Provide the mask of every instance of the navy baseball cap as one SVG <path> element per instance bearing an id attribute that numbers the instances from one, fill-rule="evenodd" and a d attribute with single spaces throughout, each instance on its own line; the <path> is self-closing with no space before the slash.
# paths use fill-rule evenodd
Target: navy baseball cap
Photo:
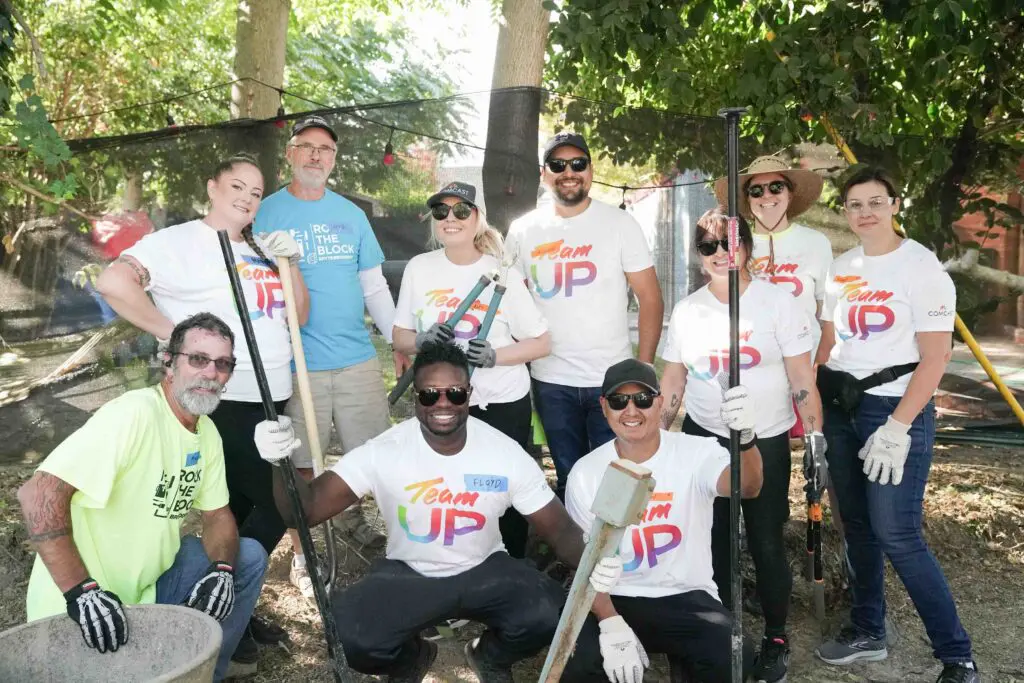
<path id="1" fill-rule="evenodd" d="M 653 367 L 636 359 L 628 358 L 609 367 L 605 374 L 601 389 L 601 394 L 606 397 L 622 386 L 633 383 L 641 385 L 654 392 L 660 392 L 660 387 L 656 373 Z"/>
<path id="2" fill-rule="evenodd" d="M 582 136 L 578 134 L 570 132 L 564 132 L 556 135 L 549 139 L 544 147 L 543 153 L 542 162 L 546 163 L 553 152 L 557 149 L 564 146 L 572 146 L 582 150 L 588 159 L 591 157 L 590 151 L 586 142 Z"/>
<path id="3" fill-rule="evenodd" d="M 429 198 L 427 201 L 428 208 L 440 203 L 440 200 L 446 197 L 455 197 L 461 199 L 475 207 L 476 187 L 470 184 L 456 181 L 447 185 Z"/>
<path id="4" fill-rule="evenodd" d="M 326 131 L 331 137 L 334 142 L 338 142 L 338 137 L 335 131 L 323 117 L 316 115 L 312 115 L 299 120 L 294 124 L 290 135 L 293 137 L 310 128 L 319 128 Z"/>

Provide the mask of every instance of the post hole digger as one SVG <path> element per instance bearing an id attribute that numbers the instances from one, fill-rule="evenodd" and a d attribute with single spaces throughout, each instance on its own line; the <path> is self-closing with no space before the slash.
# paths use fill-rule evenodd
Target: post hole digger
<path id="1" fill-rule="evenodd" d="M 813 432 L 804 436 L 804 446 L 803 466 L 806 483 L 804 487 L 807 503 L 806 550 L 806 577 L 812 584 L 815 617 L 821 625 L 825 622 L 825 596 L 823 576 L 822 537 L 822 496 L 828 484 L 828 473 L 825 458 L 826 445 L 824 435 L 819 432 Z"/>

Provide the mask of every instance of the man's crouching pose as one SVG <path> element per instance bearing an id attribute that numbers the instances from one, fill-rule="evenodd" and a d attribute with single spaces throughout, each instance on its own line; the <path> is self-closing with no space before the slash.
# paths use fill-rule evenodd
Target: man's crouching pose
<path id="1" fill-rule="evenodd" d="M 611 461 L 623 457 L 652 470 L 656 486 L 641 524 L 628 527 L 618 550 L 625 563 L 622 579 L 611 591 L 610 608 L 596 606 L 586 622 L 561 680 L 567 683 L 598 680 L 603 669 L 611 683 L 639 683 L 648 664 L 646 651 L 665 653 L 702 683 L 729 682 L 731 613 L 721 604 L 713 577 L 711 554 L 711 534 L 715 496 L 729 496 L 731 471 L 728 452 L 713 439 L 659 430 L 662 403 L 657 376 L 650 366 L 629 358 L 607 369 L 599 402 L 616 437 L 578 461 L 568 477 L 566 503 L 570 516 L 584 529 L 590 530 L 594 517 L 590 510 L 604 471 Z M 737 387 L 726 392 L 722 407 L 723 421 L 731 428 L 741 431 L 741 492 L 744 497 L 757 496 L 762 480 L 762 462 L 752 432 L 751 406 L 745 389 Z M 752 651 L 748 642 L 744 644 L 744 669 L 749 673 Z"/>
<path id="2" fill-rule="evenodd" d="M 407 420 L 347 454 L 331 469 L 309 484 L 296 480 L 308 523 L 315 525 L 353 505 L 363 496 L 372 493 L 384 517 L 388 533 L 386 559 L 378 560 L 363 579 L 336 594 L 332 600 L 343 648 L 351 667 L 359 672 L 388 676 L 390 681 L 421 681 L 437 654 L 436 644 L 418 637 L 421 631 L 449 619 L 462 618 L 481 622 L 488 627 L 482 636 L 466 646 L 467 661 L 483 683 L 512 682 L 511 664 L 538 652 L 551 642 L 564 598 L 562 586 L 527 563 L 510 557 L 502 545 L 498 521 L 510 506 L 523 515 L 563 562 L 576 567 L 583 548 L 582 536 L 547 483 L 541 469 L 515 441 L 469 414 L 469 373 L 465 354 L 455 345 L 425 345 L 414 362 L 415 420 Z M 277 458 L 266 457 L 274 448 L 261 448 L 265 458 L 280 465 L 297 443 L 288 423 L 279 424 L 277 430 L 258 437 L 277 442 Z M 599 592 L 606 593 L 621 572 L 621 559 L 611 557 L 601 562 L 589 580 Z M 274 468 L 275 495 L 279 509 L 289 526 L 294 523 L 281 469 Z M 600 595 L 596 603 L 608 606 L 608 595 Z"/>

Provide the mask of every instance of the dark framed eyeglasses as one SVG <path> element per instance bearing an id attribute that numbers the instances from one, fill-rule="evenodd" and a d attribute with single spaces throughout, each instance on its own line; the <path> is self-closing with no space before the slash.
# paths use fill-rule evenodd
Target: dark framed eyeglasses
<path id="1" fill-rule="evenodd" d="M 661 393 L 653 391 L 644 391 L 631 394 L 616 393 L 610 394 L 605 397 L 610 408 L 615 411 L 620 411 L 625 409 L 631 400 L 638 409 L 648 409 L 652 407 L 655 399 Z"/>
<path id="2" fill-rule="evenodd" d="M 559 174 L 565 171 L 567 166 L 577 173 L 582 173 L 589 167 L 590 161 L 587 157 L 577 157 L 570 159 L 548 159 L 545 164 L 549 170 L 555 174 Z"/>
<path id="3" fill-rule="evenodd" d="M 195 369 L 200 370 L 204 370 L 212 362 L 218 372 L 225 373 L 231 373 L 237 364 L 235 358 L 220 358 L 214 359 L 202 353 L 192 353 L 176 352 L 171 354 L 173 356 L 185 356 L 190 366 Z"/>
<path id="4" fill-rule="evenodd" d="M 766 184 L 752 184 L 746 187 L 746 194 L 751 198 L 759 198 L 763 196 L 766 190 L 773 195 L 779 195 L 790 186 L 784 180 L 773 180 Z"/>
<path id="5" fill-rule="evenodd" d="M 459 202 L 451 206 L 443 203 L 433 205 L 431 208 L 431 214 L 435 220 L 441 221 L 447 218 L 451 211 L 458 220 L 467 220 L 471 215 L 475 207 L 471 204 L 464 202 Z"/>
<path id="6" fill-rule="evenodd" d="M 696 247 L 699 253 L 704 256 L 712 256 L 717 252 L 719 247 L 724 251 L 728 252 L 728 239 L 724 238 L 723 239 L 711 241 L 702 241 L 697 243 Z"/>
<path id="7" fill-rule="evenodd" d="M 416 390 L 417 401 L 424 407 L 429 407 L 435 405 L 440 399 L 443 392 L 447 399 L 452 405 L 460 406 L 465 404 L 469 396 L 469 389 L 465 387 L 458 387 L 436 388 L 433 387 Z"/>

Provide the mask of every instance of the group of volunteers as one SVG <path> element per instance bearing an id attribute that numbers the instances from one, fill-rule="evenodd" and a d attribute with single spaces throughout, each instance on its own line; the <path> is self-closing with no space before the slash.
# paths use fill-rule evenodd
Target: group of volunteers
<path id="1" fill-rule="evenodd" d="M 131 604 L 185 604 L 220 620 L 224 633 L 215 679 L 255 672 L 260 644 L 288 639 L 284 629 L 253 614 L 270 554 L 296 522 L 281 467 L 295 465 L 302 510 L 311 526 L 341 515 L 356 538 L 372 538 L 358 505 L 372 495 L 387 528 L 386 550 L 363 578 L 331 595 L 341 643 L 351 668 L 395 681 L 421 682 L 437 657 L 436 627 L 472 620 L 487 628 L 465 646 L 466 661 L 484 683 L 512 681 L 512 665 L 550 645 L 564 604 L 564 588 L 525 557 L 529 529 L 568 567 L 577 566 L 594 519 L 591 509 L 604 471 L 614 459 L 628 459 L 651 470 L 656 485 L 640 523 L 628 527 L 616 555 L 602 560 L 588 579 L 598 594 L 561 679 L 640 683 L 652 652 L 663 653 L 689 681 L 730 681 L 730 429 L 740 434 L 742 512 L 765 626 L 759 648 L 744 641 L 744 674 L 767 683 L 785 680 L 791 655 L 787 627 L 792 579 L 783 531 L 789 517 L 790 435 L 807 435 L 814 466 L 827 475 L 835 516 L 842 520 L 853 607 L 840 632 L 815 650 L 820 659 L 837 666 L 886 658 L 884 557 L 889 559 L 914 602 L 942 668 L 939 683 L 981 681 L 947 581 L 921 535 L 922 507 L 935 433 L 934 393 L 950 356 L 955 287 L 931 252 L 891 227 L 902 200 L 884 171 L 856 169 L 840 188 L 846 218 L 860 245 L 834 260 L 827 237 L 794 221 L 821 195 L 822 178 L 772 157 L 758 158 L 740 177 L 740 385 L 729 388 L 728 218 L 722 208 L 707 211 L 694 226 L 692 244 L 708 282 L 671 311 L 660 379 L 654 368 L 665 317 L 662 294 L 644 232 L 628 213 L 589 197 L 594 170 L 587 142 L 574 132 L 555 135 L 543 146 L 541 178 L 546 194 L 537 209 L 513 221 L 505 238 L 487 223 L 472 184 L 451 182 L 428 199 L 434 249 L 408 261 L 396 305 L 382 273 L 384 255 L 362 210 L 327 187 L 339 139 L 327 120 L 311 115 L 295 123 L 286 151 L 291 181 L 263 201 L 264 179 L 256 160 L 242 154 L 224 160 L 207 181 L 209 211 L 203 218 L 159 230 L 123 253 L 101 276 L 96 287 L 117 314 L 162 341 L 163 381 L 112 400 L 50 454 L 18 494 L 37 555 L 26 602 L 30 621 L 67 611 L 91 648 L 113 652 L 130 639 Z M 412 368 L 415 417 L 391 427 L 380 366 L 364 320 L 366 312 L 392 347 L 397 372 Z M 307 427 L 297 400 L 279 264 L 288 258 L 317 422 Z M 280 419 L 267 422 L 239 316 L 248 315 Z M 325 444 L 333 424 L 345 455 L 314 478 L 312 453 L 298 437 L 311 427 Z M 534 409 L 544 429 L 558 481 L 553 489 L 529 453 Z M 227 231 L 248 310 L 236 310 L 216 232 Z M 292 584 L 311 598 L 310 570 L 293 533 Z M 181 536 L 181 523 L 193 506 L 202 512 L 202 537 Z M 481 276 L 494 279 L 458 320 L 451 320 Z M 639 304 L 634 346 L 628 309 L 630 290 Z M 714 190 L 722 202 L 727 182 L 718 180 Z M 683 407 L 682 431 L 670 431 Z"/>

